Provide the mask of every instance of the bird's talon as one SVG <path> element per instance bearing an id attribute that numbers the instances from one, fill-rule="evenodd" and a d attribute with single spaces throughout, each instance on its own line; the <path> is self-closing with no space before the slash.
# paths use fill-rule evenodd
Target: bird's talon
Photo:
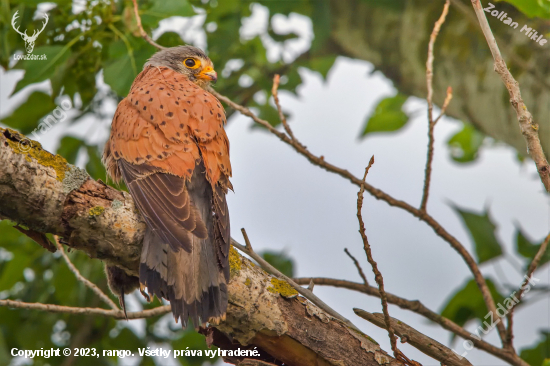
<path id="1" fill-rule="evenodd" d="M 141 294 L 145 297 L 147 302 L 150 303 L 152 301 L 150 296 L 145 290 L 146 287 L 142 284 L 140 282 L 140 289 L 139 289 Z"/>

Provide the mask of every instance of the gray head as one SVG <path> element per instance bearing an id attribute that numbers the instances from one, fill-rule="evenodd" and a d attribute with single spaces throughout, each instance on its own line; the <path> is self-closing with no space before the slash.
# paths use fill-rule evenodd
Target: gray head
<path id="1" fill-rule="evenodd" d="M 197 83 L 199 86 L 204 87 L 211 82 L 216 82 L 218 74 L 214 71 L 212 62 L 202 50 L 192 46 L 179 46 L 177 47 L 167 48 L 157 52 L 145 63 L 144 68 L 150 66 L 168 67 L 175 71 L 188 76 L 191 81 Z"/>

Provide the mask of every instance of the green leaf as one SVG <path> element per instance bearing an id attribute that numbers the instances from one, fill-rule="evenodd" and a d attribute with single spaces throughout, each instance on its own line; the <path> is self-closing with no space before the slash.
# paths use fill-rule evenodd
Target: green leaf
<path id="1" fill-rule="evenodd" d="M 459 213 L 465 225 L 469 232 L 470 236 L 474 243 L 474 247 L 477 260 L 480 264 L 497 257 L 502 254 L 502 248 L 495 235 L 495 231 L 496 227 L 491 220 L 487 210 L 481 214 L 459 209 L 458 207 L 453 206 L 454 210 Z"/>
<path id="2" fill-rule="evenodd" d="M 530 366 L 545 366 L 550 365 L 550 331 L 541 331 L 542 341 L 531 348 L 525 348 L 520 351 L 520 357 L 527 362 Z"/>
<path id="3" fill-rule="evenodd" d="M 542 244 L 542 240 L 538 245 L 534 243 L 525 236 L 521 229 L 517 228 L 516 243 L 517 252 L 522 256 L 530 260 L 531 261 L 538 252 Z M 539 268 L 546 263 L 550 261 L 550 245 L 547 249 L 543 255 L 539 263 Z"/>
<path id="4" fill-rule="evenodd" d="M 463 129 L 450 138 L 447 142 L 450 148 L 451 157 L 454 161 L 462 163 L 472 162 L 477 159 L 478 151 L 482 144 L 485 136 L 474 128 L 471 124 L 464 124 Z"/>
<path id="5" fill-rule="evenodd" d="M 185 43 L 181 38 L 181 37 L 178 33 L 174 32 L 164 32 L 156 41 L 157 43 L 166 47 L 172 47 L 184 45 Z"/>
<path id="6" fill-rule="evenodd" d="M 138 349 L 146 346 L 144 339 L 140 339 L 133 331 L 128 328 L 123 328 L 118 335 L 114 338 L 109 340 L 108 344 L 109 348 L 114 349 L 127 349 L 136 353 L 137 354 Z"/>
<path id="7" fill-rule="evenodd" d="M 28 134 L 36 128 L 40 119 L 57 107 L 49 95 L 40 91 L 35 91 L 29 96 L 27 100 L 18 107 L 10 116 L 6 117 L 0 121 L 1 122 L 8 126 L 18 130 L 24 134 Z"/>
<path id="8" fill-rule="evenodd" d="M 153 3 L 152 7 L 141 12 L 141 17 L 142 23 L 152 28 L 157 28 L 159 21 L 169 17 L 176 16 L 189 17 L 195 15 L 195 12 L 187 0 L 153 0 L 152 3 Z"/>
<path id="9" fill-rule="evenodd" d="M 392 132 L 400 129 L 407 124 L 409 118 L 407 114 L 403 112 L 402 108 L 408 97 L 397 93 L 397 95 L 395 96 L 382 99 L 376 107 L 374 112 L 368 119 L 361 135 L 363 137 L 370 133 L 377 132 Z"/>
<path id="10" fill-rule="evenodd" d="M 269 251 L 263 251 L 261 254 L 262 258 L 264 259 L 273 266 L 287 276 L 292 278 L 294 275 L 294 263 L 293 259 L 288 256 L 284 251 L 279 252 Z"/>
<path id="11" fill-rule="evenodd" d="M 332 67 L 336 59 L 335 55 L 329 56 L 321 56 L 312 58 L 309 62 L 304 65 L 314 71 L 318 72 L 326 79 L 327 75 L 329 71 Z"/>
<path id="12" fill-rule="evenodd" d="M 503 0 L 513 5 L 523 13 L 529 17 L 537 17 L 545 19 L 550 19 L 550 2 L 546 0 Z"/>
<path id="13" fill-rule="evenodd" d="M 110 48 L 110 59 L 114 61 L 108 63 L 104 68 L 103 73 L 105 83 L 109 85 L 119 96 L 125 96 L 128 92 L 136 75 L 134 71 L 136 67 L 135 62 L 135 57 L 128 52 L 123 53 L 126 48 L 123 42 L 114 42 Z"/>
<path id="14" fill-rule="evenodd" d="M 12 353 L 8 351 L 8 347 L 5 340 L 4 335 L 2 330 L 0 330 L 0 359 L 2 359 L 6 360 L 10 359 L 11 354 Z"/>
<path id="15" fill-rule="evenodd" d="M 288 40 L 295 39 L 299 37 L 299 35 L 293 32 L 285 33 L 287 34 L 281 34 L 277 33 L 271 28 L 269 29 L 268 30 L 268 35 L 276 42 L 280 42 L 280 43 L 284 42 Z"/>
<path id="16" fill-rule="evenodd" d="M 314 38 L 312 42 L 311 49 L 312 53 L 322 49 L 330 38 L 332 29 L 332 17 L 331 6 L 330 1 L 326 0 L 319 0 L 314 3 L 312 11 L 310 18 L 313 20 L 313 24 Z"/>
<path id="17" fill-rule="evenodd" d="M 43 46 L 35 48 L 32 54 L 39 55 L 45 54 L 47 59 L 45 60 L 24 60 L 17 64 L 16 68 L 25 70 L 24 77 L 17 84 L 12 94 L 16 93 L 28 85 L 46 80 L 50 78 L 54 75 L 56 68 L 64 64 L 70 56 L 70 52 L 62 46 L 58 45 L 53 46 Z"/>
<path id="18" fill-rule="evenodd" d="M 482 324 L 489 319 L 488 323 L 490 323 L 490 317 L 486 318 L 488 311 L 480 290 L 474 279 L 471 279 L 453 294 L 447 302 L 440 314 L 456 323 L 460 326 L 464 326 L 469 321 L 475 319 L 479 319 Z M 504 297 L 497 290 L 494 284 L 490 279 L 486 279 L 486 281 L 492 296 L 496 303 L 505 305 Z M 493 317 L 496 319 L 497 315 Z"/>
<path id="19" fill-rule="evenodd" d="M 138 39 L 130 42 L 131 51 L 122 40 L 112 43 L 109 49 L 109 59 L 112 60 L 105 65 L 104 70 L 104 81 L 120 96 L 126 96 L 138 72 L 140 72 L 145 62 L 155 51 L 154 47 L 150 45 L 142 39 Z"/>
<path id="20" fill-rule="evenodd" d="M 81 148 L 81 147 L 85 145 L 84 141 L 72 136 L 66 136 L 61 139 L 59 147 L 57 150 L 57 154 L 61 155 L 66 159 L 69 164 L 75 164 L 76 159 Z"/>
<path id="21" fill-rule="evenodd" d="M 208 360 L 213 364 L 217 358 L 210 358 L 209 356 L 205 356 L 204 350 L 208 349 L 206 343 L 204 335 L 201 334 L 195 331 L 192 327 L 188 326 L 188 328 L 183 331 L 183 336 L 171 342 L 173 349 L 178 350 L 186 350 L 187 348 L 190 350 L 203 350 L 203 356 L 187 357 L 181 357 L 178 359 L 182 364 L 184 366 L 199 366 L 204 365 Z"/>
<path id="22" fill-rule="evenodd" d="M 0 273 L 0 291 L 7 290 L 11 289 L 14 284 L 24 279 L 23 274 L 23 270 L 29 266 L 36 256 L 29 255 L 15 255 L 3 268 L 3 269 Z"/>

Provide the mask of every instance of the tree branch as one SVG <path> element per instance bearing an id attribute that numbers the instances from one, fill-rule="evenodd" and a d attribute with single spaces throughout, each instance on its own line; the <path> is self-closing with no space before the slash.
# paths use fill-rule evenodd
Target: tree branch
<path id="1" fill-rule="evenodd" d="M 121 310 L 110 310 L 99 308 L 75 307 L 38 303 L 30 303 L 12 300 L 0 300 L 0 306 L 5 306 L 11 308 L 29 309 L 57 313 L 79 314 L 92 315 L 97 315 L 107 317 L 111 317 L 115 319 L 126 319 L 124 312 Z M 170 306 L 167 305 L 137 312 L 127 312 L 128 319 L 139 319 L 152 317 L 170 312 Z"/>
<path id="2" fill-rule="evenodd" d="M 232 245 L 255 260 L 262 268 L 273 275 L 280 278 L 289 284 L 299 293 L 308 299 L 320 308 L 335 318 L 340 320 L 353 329 L 358 330 L 358 328 L 350 322 L 350 321 L 334 310 L 315 295 L 310 289 L 305 289 L 297 284 L 290 278 L 286 276 L 266 261 L 254 251 L 244 228 L 241 229 L 246 245 L 245 248 L 231 237 L 231 245 Z"/>
<path id="3" fill-rule="evenodd" d="M 473 275 L 474 279 L 480 290 L 483 298 L 489 310 L 496 314 L 496 305 L 485 280 L 475 260 L 462 244 L 453 236 L 449 233 L 432 217 L 425 211 L 418 209 L 403 201 L 396 199 L 379 189 L 374 187 L 358 178 L 346 170 L 329 163 L 322 157 L 317 156 L 311 153 L 305 146 L 295 139 L 294 141 L 286 134 L 277 130 L 268 122 L 258 117 L 247 108 L 234 102 L 228 98 L 214 91 L 211 91 L 217 98 L 242 114 L 251 118 L 285 143 L 289 145 L 298 153 L 303 156 L 314 165 L 318 166 L 330 172 L 338 175 L 351 182 L 359 187 L 364 186 L 364 189 L 377 199 L 382 200 L 392 206 L 400 208 L 408 212 L 428 224 L 434 231 L 439 236 L 448 243 L 456 250 L 466 263 Z M 503 327 L 500 321 L 499 331 Z"/>
<path id="4" fill-rule="evenodd" d="M 521 299 L 525 290 L 527 284 L 538 266 L 539 263 L 543 256 L 547 251 L 550 240 L 550 235 L 549 233 L 542 243 L 538 251 L 529 266 L 527 272 L 526 277 L 518 291 L 517 298 Z M 518 303 L 515 303 L 512 307 L 507 315 L 508 322 L 506 336 L 507 344 L 509 344 L 509 347 L 513 349 L 513 317 L 514 311 Z"/>
<path id="5" fill-rule="evenodd" d="M 136 18 L 137 26 L 140 32 L 140 35 L 150 44 L 159 50 L 166 49 L 166 47 L 160 45 L 153 40 L 147 33 L 144 29 L 142 25 L 138 7 L 137 0 L 132 0 L 133 4 L 134 12 L 134 14 Z"/>
<path id="6" fill-rule="evenodd" d="M 78 281 L 82 282 L 86 286 L 91 289 L 94 293 L 112 309 L 118 311 L 119 309 L 113 301 L 100 289 L 94 284 L 84 277 L 83 277 L 79 271 L 70 260 L 59 241 L 58 237 L 54 236 L 56 246 L 67 264 L 69 268 L 75 275 Z"/>
<path id="7" fill-rule="evenodd" d="M 395 358 L 407 365 L 419 365 L 418 363 L 409 359 L 397 348 L 396 339 L 389 315 L 387 296 L 384 287 L 383 277 L 378 268 L 377 264 L 372 255 L 371 248 L 366 233 L 362 212 L 364 189 L 364 184 L 369 171 L 374 163 L 374 156 L 372 156 L 365 171 L 360 189 L 357 195 L 357 213 L 356 213 L 359 224 L 359 232 L 361 236 L 366 256 L 372 268 L 379 291 L 383 313 L 383 317 L 390 341 L 391 347 Z"/>
<path id="8" fill-rule="evenodd" d="M 527 363 L 509 351 L 495 346 L 476 337 L 469 332 L 452 321 L 444 317 L 429 309 L 418 300 L 408 300 L 390 293 L 386 293 L 387 295 L 388 303 L 393 304 L 403 309 L 411 311 L 420 315 L 438 324 L 443 328 L 465 339 L 472 341 L 475 347 L 485 351 L 492 355 L 513 365 L 520 366 L 529 366 Z M 360 283 L 350 281 L 320 277 L 306 277 L 302 278 L 294 278 L 295 282 L 303 286 L 313 280 L 318 286 L 329 286 L 346 289 L 363 293 L 371 296 L 380 297 L 380 294 L 377 288 L 372 286 L 366 286 Z"/>
<path id="9" fill-rule="evenodd" d="M 358 271 L 359 274 L 365 286 L 369 286 L 368 280 L 367 279 L 359 263 L 355 257 L 349 252 L 347 248 L 344 249 L 345 252 L 350 258 L 353 262 Z"/>
<path id="10" fill-rule="evenodd" d="M 67 163 L 62 157 L 43 150 L 38 142 L 29 141 L 23 150 L 19 142 L 26 138 L 15 131 L 0 129 L 0 217 L 20 223 L 32 230 L 62 236 L 69 247 L 84 251 L 87 255 L 123 269 L 130 275 L 138 276 L 139 259 L 145 226 L 130 196 L 91 178 L 87 173 Z M 381 363 L 397 365 L 396 361 L 365 335 L 339 321 L 334 321 L 330 315 L 304 298 L 297 296 L 297 291 L 285 281 L 271 276 L 231 249 L 230 258 L 231 279 L 228 284 L 228 308 L 226 321 L 215 327 L 231 344 L 252 345 L 288 366 L 302 366 L 314 359 L 323 365 L 338 364 L 349 366 L 377 366 Z M 0 306 L 77 314 L 109 316 L 124 320 L 124 311 L 93 308 L 72 308 L 59 305 L 26 303 L 10 300 L 1 300 Z M 168 312 L 170 307 L 161 307 L 127 315 L 129 319 Z"/>
<path id="11" fill-rule="evenodd" d="M 280 81 L 280 75 L 276 74 L 273 79 L 272 93 L 278 112 L 280 121 L 281 121 L 287 133 L 292 140 L 296 140 L 293 133 L 282 110 L 279 100 L 278 95 L 278 89 Z"/>
<path id="12" fill-rule="evenodd" d="M 442 25 L 445 21 L 446 16 L 450 5 L 450 0 L 446 0 L 442 13 L 439 19 L 436 21 L 430 37 L 428 48 L 428 55 L 426 63 L 427 100 L 428 106 L 428 145 L 424 184 L 423 194 L 420 207 L 420 211 L 426 211 L 431 178 L 432 164 L 434 152 L 434 129 L 436 122 L 433 117 L 433 63 L 434 57 L 433 52 L 435 41 Z M 443 107 L 442 109 L 441 116 L 444 112 Z"/>
<path id="13" fill-rule="evenodd" d="M 506 64 L 501 54 L 497 43 L 489 25 L 481 4 L 480 0 L 472 0 L 472 4 L 474 9 L 482 31 L 486 39 L 494 60 L 494 69 L 501 78 L 509 93 L 510 97 L 510 102 L 515 110 L 521 131 L 527 144 L 528 152 L 535 163 L 542 182 L 547 192 L 550 192 L 550 168 L 539 139 L 538 132 L 539 126 L 534 121 L 533 117 L 522 99 L 519 84 L 514 78 L 508 69 Z"/>
<path id="14" fill-rule="evenodd" d="M 401 338 L 401 342 L 410 344 L 425 354 L 441 362 L 442 365 L 451 366 L 471 366 L 471 363 L 465 358 L 459 358 L 452 350 L 431 338 L 423 334 L 401 321 L 391 318 L 391 325 L 397 335 Z M 372 314 L 363 310 L 354 308 L 354 312 L 360 317 L 384 329 L 387 329 L 387 325 L 383 314 Z"/>

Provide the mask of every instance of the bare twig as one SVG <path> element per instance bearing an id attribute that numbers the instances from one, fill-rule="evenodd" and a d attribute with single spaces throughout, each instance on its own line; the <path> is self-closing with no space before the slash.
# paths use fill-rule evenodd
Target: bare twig
<path id="1" fill-rule="evenodd" d="M 370 245 L 367 237 L 364 223 L 361 211 L 362 211 L 364 190 L 364 185 L 362 184 L 358 193 L 357 206 L 357 216 L 359 224 L 359 230 L 363 243 L 368 262 L 370 263 L 379 289 L 384 319 L 390 340 L 392 350 L 396 359 L 407 365 L 416 366 L 421 365 L 417 362 L 409 359 L 397 348 L 396 339 L 389 315 L 387 296 L 384 289 L 383 277 L 377 266 L 377 264 L 373 258 Z M 374 163 L 374 156 L 372 156 L 367 167 L 366 167 L 362 182 L 364 183 L 371 167 Z"/>
<path id="2" fill-rule="evenodd" d="M 550 240 L 550 235 L 549 233 L 541 244 L 540 248 L 531 262 L 528 268 L 526 276 L 516 296 L 517 298 L 521 298 L 525 290 L 527 284 L 538 266 L 539 263 L 543 256 L 547 251 Z M 516 307 L 518 303 L 515 303 L 509 311 L 507 315 L 508 322 L 507 327 L 506 339 L 511 348 L 513 348 L 513 314 Z"/>
<path id="3" fill-rule="evenodd" d="M 404 210 L 423 221 L 431 227 L 437 235 L 450 244 L 452 248 L 456 250 L 466 263 L 472 273 L 475 280 L 482 294 L 484 300 L 489 310 L 496 314 L 496 305 L 485 280 L 475 260 L 462 244 L 453 236 L 437 221 L 426 212 L 416 208 L 406 202 L 399 200 L 363 181 L 355 176 L 347 170 L 336 166 L 328 162 L 321 156 L 317 156 L 311 153 L 306 147 L 295 140 L 291 140 L 286 134 L 277 130 L 268 122 L 258 117 L 247 108 L 234 102 L 228 98 L 214 91 L 211 91 L 217 98 L 242 114 L 251 118 L 257 123 L 261 125 L 285 143 L 289 145 L 298 153 L 303 156 L 311 163 L 325 170 L 338 175 L 349 181 L 359 187 L 363 185 L 365 190 L 377 199 L 382 200 L 390 205 Z"/>
<path id="4" fill-rule="evenodd" d="M 495 346 L 473 335 L 469 332 L 452 321 L 444 317 L 429 309 L 418 300 L 408 300 L 390 293 L 386 292 L 388 303 L 393 304 L 403 309 L 411 311 L 424 317 L 438 324 L 443 328 L 465 339 L 472 341 L 475 347 L 485 351 L 492 355 L 513 365 L 520 366 L 529 366 L 526 362 L 516 357 L 516 355 L 504 349 Z M 329 286 L 346 289 L 363 293 L 371 296 L 380 297 L 380 292 L 375 286 L 366 286 L 360 283 L 349 281 L 330 278 L 318 277 L 311 278 L 307 277 L 303 278 L 293 278 L 297 284 L 304 285 L 313 280 L 317 285 L 324 286 Z"/>
<path id="5" fill-rule="evenodd" d="M 521 131 L 527 144 L 528 153 L 535 163 L 542 182 L 547 192 L 550 192 L 550 167 L 545 155 L 539 139 L 538 133 L 539 125 L 535 123 L 522 98 L 519 84 L 514 78 L 508 69 L 497 44 L 487 20 L 480 1 L 478 0 L 472 0 L 473 7 L 482 30 L 495 61 L 494 68 L 501 78 L 510 95 L 510 102 L 515 110 Z"/>
<path id="6" fill-rule="evenodd" d="M 292 131 L 281 108 L 278 96 L 278 89 L 280 81 L 280 75 L 276 74 L 273 79 L 272 94 L 278 111 L 279 117 L 283 125 L 285 130 L 292 140 L 296 140 Z"/>
<path id="7" fill-rule="evenodd" d="M 401 321 L 391 318 L 391 324 L 396 334 L 401 338 L 401 342 L 410 344 L 425 354 L 439 361 L 446 366 L 471 366 L 471 363 L 465 358 L 461 358 L 449 348 L 429 337 L 423 334 Z M 368 321 L 384 329 L 387 329 L 383 314 L 370 313 L 361 309 L 353 308 L 354 312 L 359 316 Z"/>
<path id="8" fill-rule="evenodd" d="M 231 244 L 238 249 L 252 258 L 265 270 L 271 274 L 282 279 L 292 286 L 295 290 L 334 318 L 340 320 L 348 326 L 356 330 L 359 329 L 347 319 L 334 310 L 320 299 L 311 291 L 297 284 L 290 278 L 286 276 L 270 264 L 253 250 L 245 230 L 243 227 L 242 231 L 246 246 L 241 245 L 232 238 L 231 239 Z"/>
<path id="9" fill-rule="evenodd" d="M 434 152 L 434 131 L 435 123 L 433 116 L 433 63 L 434 57 L 433 52 L 435 41 L 442 25 L 445 21 L 446 16 L 450 5 L 450 0 L 446 0 L 441 16 L 435 23 L 430 39 L 428 47 L 428 55 L 426 63 L 427 98 L 428 108 L 428 147 L 423 194 L 420 207 L 420 211 L 426 211 L 431 178 L 432 164 Z"/>
<path id="10" fill-rule="evenodd" d="M 67 264 L 69 268 L 74 274 L 78 281 L 82 282 L 86 286 L 90 289 L 103 301 L 112 309 L 118 311 L 119 309 L 113 301 L 99 288 L 93 283 L 81 275 L 81 274 L 71 261 L 65 252 L 62 245 L 60 244 L 57 236 L 54 236 L 55 243 L 59 251 Z"/>
<path id="11" fill-rule="evenodd" d="M 145 31 L 142 25 L 138 7 L 137 0 L 133 0 L 134 12 L 136 19 L 137 25 L 139 29 L 141 36 L 150 44 L 159 50 L 165 49 L 166 47 L 160 45 L 153 40 Z"/>
<path id="12" fill-rule="evenodd" d="M 359 263 L 355 257 L 349 252 L 347 248 L 344 249 L 344 250 L 346 254 L 350 257 L 356 267 L 363 282 L 366 286 L 370 286 L 369 285 L 368 281 Z"/>
<path id="13" fill-rule="evenodd" d="M 435 126 L 445 113 L 448 106 L 452 98 L 452 87 L 448 86 L 450 87 L 447 88 L 446 97 L 442 106 L 440 114 L 434 121 L 434 126 Z"/>
<path id="14" fill-rule="evenodd" d="M 36 303 L 32 303 L 10 300 L 0 300 L 0 306 L 4 306 L 12 308 L 18 308 L 38 310 L 56 313 L 82 314 L 89 315 L 99 315 L 107 317 L 111 317 L 117 319 L 126 319 L 124 312 L 121 310 L 110 310 L 99 308 L 73 307 L 49 304 Z M 171 311 L 169 305 L 167 305 L 137 312 L 130 312 L 126 315 L 128 319 L 136 319 L 147 318 L 167 313 Z"/>

